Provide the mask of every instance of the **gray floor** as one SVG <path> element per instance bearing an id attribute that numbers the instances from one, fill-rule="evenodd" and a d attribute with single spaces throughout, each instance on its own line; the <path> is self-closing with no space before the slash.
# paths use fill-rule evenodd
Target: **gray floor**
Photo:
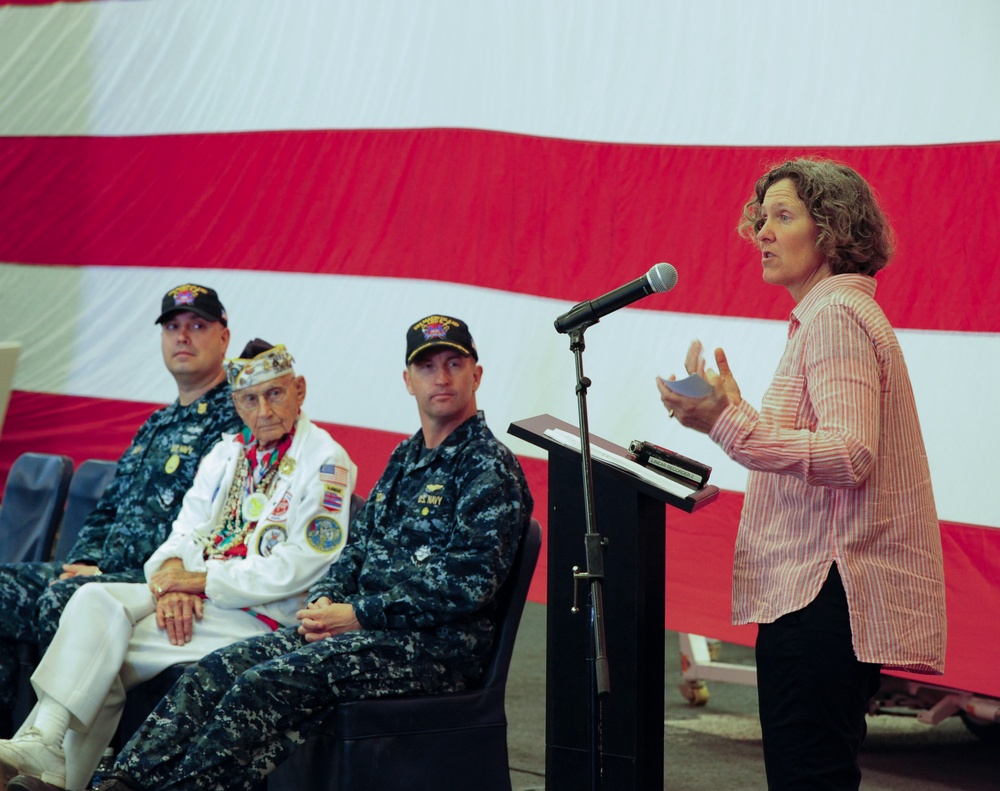
<path id="1" fill-rule="evenodd" d="M 754 687 L 717 683 L 710 684 L 710 699 L 707 707 L 691 708 L 678 692 L 678 646 L 676 633 L 665 633 L 666 670 L 664 711 L 665 727 L 664 790 L 669 791 L 756 791 L 765 789 Z M 930 728 L 911 717 L 878 716 L 869 719 L 869 734 L 862 753 L 863 787 L 866 791 L 987 791 L 1000 789 L 1000 749 L 976 740 L 956 717 Z M 511 778 L 514 791 L 541 791 L 545 787 L 545 605 L 528 604 L 518 637 L 507 692 Z M 728 662 L 752 662 L 752 652 L 745 647 L 724 645 L 722 660 Z"/>

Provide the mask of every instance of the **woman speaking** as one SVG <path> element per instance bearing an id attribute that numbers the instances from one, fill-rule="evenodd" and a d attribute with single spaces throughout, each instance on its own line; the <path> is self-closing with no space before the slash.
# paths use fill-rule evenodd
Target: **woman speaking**
<path id="1" fill-rule="evenodd" d="M 895 333 L 874 298 L 876 273 L 891 260 L 892 231 L 867 182 L 851 168 L 831 161 L 799 159 L 776 166 L 757 181 L 753 197 L 745 205 L 739 231 L 760 249 L 763 280 L 788 290 L 795 304 L 790 317 L 787 345 L 758 411 L 742 399 L 722 349 L 715 350 L 716 371 L 706 367 L 699 342 L 693 343 L 685 361 L 687 372 L 700 374 L 713 388 L 705 398 L 687 398 L 670 389 L 674 377 L 656 382 L 668 414 L 683 425 L 705 433 L 749 473 L 735 550 L 732 622 L 759 624 L 756 648 L 759 706 L 767 781 L 770 790 L 859 789 L 858 751 L 865 735 L 868 701 L 878 689 L 881 667 L 938 675 L 943 670 L 946 626 L 941 542 L 925 450 L 906 366 Z"/>

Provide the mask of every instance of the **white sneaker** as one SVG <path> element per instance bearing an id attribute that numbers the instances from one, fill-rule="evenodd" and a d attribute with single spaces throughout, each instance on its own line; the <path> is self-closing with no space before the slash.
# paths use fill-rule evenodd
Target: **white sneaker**
<path id="1" fill-rule="evenodd" d="M 39 778 L 45 782 L 65 788 L 66 774 L 65 754 L 61 745 L 53 745 L 45 741 L 41 733 L 33 727 L 10 740 L 0 740 L 0 777 L 13 771 L 13 775 L 22 774 Z M 11 778 L 4 777 L 5 781 Z"/>

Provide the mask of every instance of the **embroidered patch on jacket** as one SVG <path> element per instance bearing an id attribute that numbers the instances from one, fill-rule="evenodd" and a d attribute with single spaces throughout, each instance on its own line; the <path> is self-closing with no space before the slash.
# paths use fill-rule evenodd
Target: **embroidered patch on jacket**
<path id="1" fill-rule="evenodd" d="M 274 508 L 271 514 L 271 519 L 278 522 L 284 522 L 287 518 L 287 516 L 293 496 L 291 492 L 286 492 L 286 493 Z"/>
<path id="2" fill-rule="evenodd" d="M 347 487 L 349 480 L 349 474 L 347 468 L 336 465 L 323 465 L 320 469 L 319 477 L 322 482 Z"/>
<path id="3" fill-rule="evenodd" d="M 313 519 L 306 528 L 306 536 L 307 542 L 311 548 L 320 553 L 333 553 L 342 548 L 346 539 L 346 533 L 335 519 L 326 515 L 320 515 Z"/>
<path id="4" fill-rule="evenodd" d="M 420 493 L 417 497 L 417 503 L 424 506 L 439 506 L 444 502 L 444 495 L 431 493 L 440 491 L 444 487 L 440 485 L 431 484 L 426 486 L 426 492 Z M 428 510 L 426 507 L 421 511 L 425 516 L 428 512 Z"/>
<path id="5" fill-rule="evenodd" d="M 327 510 L 333 512 L 338 512 L 342 511 L 344 490 L 342 487 L 329 484 L 324 484 L 324 493 L 322 505 Z"/>
<path id="6" fill-rule="evenodd" d="M 261 528 L 258 540 L 258 554 L 265 557 L 269 556 L 276 545 L 283 543 L 287 540 L 287 533 L 286 528 L 282 525 L 268 523 Z"/>

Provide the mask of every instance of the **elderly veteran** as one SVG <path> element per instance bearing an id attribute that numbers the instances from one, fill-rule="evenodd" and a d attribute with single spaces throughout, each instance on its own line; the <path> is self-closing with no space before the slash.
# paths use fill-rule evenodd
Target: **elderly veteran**
<path id="1" fill-rule="evenodd" d="M 93 582 L 142 582 L 144 563 L 167 536 L 179 512 L 184 493 L 191 487 L 198 465 L 225 432 L 239 431 L 241 423 L 234 409 L 223 366 L 230 337 L 227 314 L 215 290 L 189 282 L 170 289 L 162 298 L 155 324 L 159 324 L 162 359 L 176 386 L 176 400 L 155 412 L 144 422 L 118 461 L 115 474 L 96 507 L 86 519 L 78 539 L 68 553 L 67 561 L 0 563 L 0 738 L 13 732 L 8 714 L 12 711 L 19 669 L 17 643 L 35 644 L 43 651 L 54 636 L 63 607 L 79 586 Z"/>
<path id="2" fill-rule="evenodd" d="M 239 358 L 225 363 L 235 406 L 246 426 L 240 434 L 225 436 L 204 459 L 169 536 L 144 565 L 148 583 L 84 586 L 70 599 L 54 640 L 31 679 L 40 701 L 15 739 L 0 742 L 0 757 L 7 779 L 19 773 L 47 787 L 84 789 L 116 729 L 126 690 L 177 663 L 193 662 L 221 646 L 297 623 L 296 612 L 306 605 L 305 593 L 340 555 L 347 538 L 347 518 L 357 470 L 345 450 L 300 411 L 307 390 L 304 378 L 294 373 L 292 357 L 285 348 L 254 339 Z"/>
<path id="3" fill-rule="evenodd" d="M 421 429 L 397 447 L 354 525 L 342 558 L 312 590 L 298 629 L 287 628 L 220 649 L 189 668 L 119 755 L 114 778 L 101 785 L 102 789 L 250 789 L 307 736 L 318 714 L 342 700 L 456 691 L 478 683 L 496 631 L 494 597 L 507 576 L 520 538 L 529 522 L 533 501 L 517 458 L 493 436 L 475 402 L 483 371 L 467 325 L 452 317 L 433 315 L 409 327 L 404 381 L 418 408 Z M 10 788 L 40 788 L 15 778 Z"/>

